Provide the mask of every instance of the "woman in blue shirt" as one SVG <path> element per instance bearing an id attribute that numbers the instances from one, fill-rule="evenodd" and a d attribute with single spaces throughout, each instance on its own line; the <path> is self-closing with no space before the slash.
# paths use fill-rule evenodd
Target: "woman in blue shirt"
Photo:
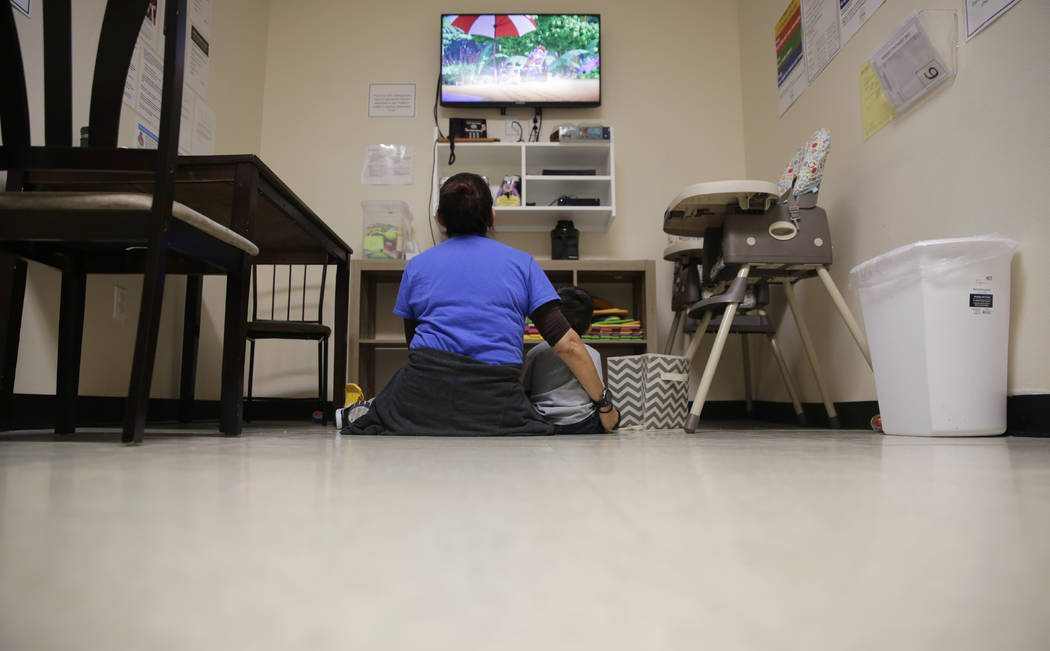
<path id="1" fill-rule="evenodd" d="M 491 193 L 485 181 L 475 174 L 461 173 L 449 178 L 441 188 L 436 219 L 445 229 L 448 239 L 408 261 L 393 312 L 403 318 L 410 358 L 365 410 L 350 408 L 337 411 L 336 425 L 345 433 L 384 434 L 469 435 L 550 434 L 553 430 L 530 405 L 520 381 L 525 316 L 530 316 L 544 338 L 575 375 L 597 407 L 606 432 L 614 426 L 619 416 L 605 394 L 603 384 L 581 339 L 560 313 L 558 295 L 532 256 L 486 237 L 494 221 Z"/>

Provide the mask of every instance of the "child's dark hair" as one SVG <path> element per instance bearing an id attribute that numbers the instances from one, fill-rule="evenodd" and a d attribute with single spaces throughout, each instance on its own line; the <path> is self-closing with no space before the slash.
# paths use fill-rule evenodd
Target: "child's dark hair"
<path id="1" fill-rule="evenodd" d="M 594 302 L 592 297 L 584 290 L 574 286 L 567 286 L 559 289 L 558 294 L 561 301 L 560 309 L 571 327 L 582 337 L 590 328 L 592 321 L 594 309 Z"/>
<path id="2" fill-rule="evenodd" d="M 438 207 L 437 211 L 449 237 L 464 234 L 485 235 L 491 226 L 493 201 L 491 191 L 485 180 L 477 174 L 464 172 L 456 174 L 445 181 L 440 190 Z"/>

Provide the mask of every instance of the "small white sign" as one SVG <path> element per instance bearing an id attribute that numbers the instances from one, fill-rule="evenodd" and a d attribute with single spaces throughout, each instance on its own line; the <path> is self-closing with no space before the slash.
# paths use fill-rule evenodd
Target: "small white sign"
<path id="1" fill-rule="evenodd" d="M 414 118 L 416 103 L 416 85 L 412 83 L 370 83 L 369 88 L 368 118 Z"/>

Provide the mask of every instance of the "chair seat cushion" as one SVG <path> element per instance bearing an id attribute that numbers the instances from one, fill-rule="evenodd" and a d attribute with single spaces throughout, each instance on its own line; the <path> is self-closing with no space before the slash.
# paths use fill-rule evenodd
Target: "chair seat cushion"
<path id="1" fill-rule="evenodd" d="M 290 321 L 255 320 L 247 323 L 247 338 L 252 339 L 278 338 L 297 339 L 320 339 L 327 338 L 332 330 L 324 324 Z"/>
<path id="2" fill-rule="evenodd" d="M 57 211 L 149 211 L 152 207 L 152 195 L 144 193 L 87 192 L 0 192 L 0 210 L 8 212 Z M 173 217 L 217 239 L 254 256 L 258 254 L 258 247 L 246 238 L 180 202 L 173 202 L 172 213 Z"/>

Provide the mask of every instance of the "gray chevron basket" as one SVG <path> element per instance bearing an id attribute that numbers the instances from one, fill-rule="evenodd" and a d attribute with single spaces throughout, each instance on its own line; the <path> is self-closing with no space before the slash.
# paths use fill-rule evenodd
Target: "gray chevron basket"
<path id="1" fill-rule="evenodd" d="M 689 361 L 686 357 L 660 354 L 644 354 L 629 356 L 611 357 L 607 359 L 608 389 L 621 416 L 620 429 L 677 429 L 683 426 L 687 414 Z"/>

